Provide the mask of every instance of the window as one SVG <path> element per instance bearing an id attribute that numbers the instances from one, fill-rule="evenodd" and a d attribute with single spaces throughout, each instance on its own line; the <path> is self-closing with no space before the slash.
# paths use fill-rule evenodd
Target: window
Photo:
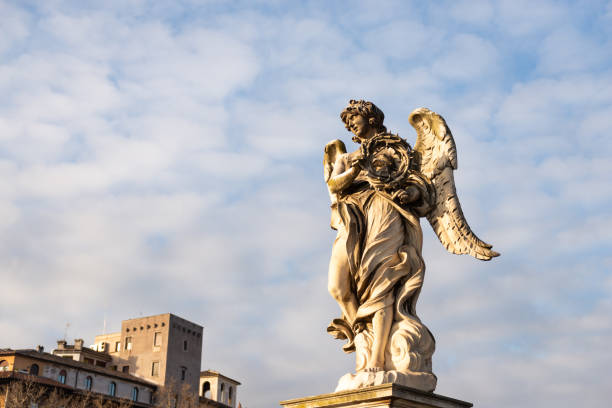
<path id="1" fill-rule="evenodd" d="M 188 342 L 189 341 L 185 340 L 183 342 L 183 351 L 187 351 L 188 349 Z"/>
<path id="2" fill-rule="evenodd" d="M 86 357 L 85 356 L 84 361 L 85 363 L 89 364 L 94 365 L 94 359 Z"/>
<path id="3" fill-rule="evenodd" d="M 233 394 L 233 388 L 234 387 L 230 386 L 228 392 L 228 403 L 231 407 L 232 404 Z"/>
<path id="4" fill-rule="evenodd" d="M 36 377 L 39 373 L 39 366 L 36 364 L 32 364 L 29 371 L 30 375 L 35 375 Z"/>
<path id="5" fill-rule="evenodd" d="M 122 367 L 122 372 L 125 373 L 129 373 L 129 365 L 126 365 Z"/>
<path id="6" fill-rule="evenodd" d="M 115 352 L 119 352 L 121 349 L 121 343 L 122 342 L 118 341 L 116 343 L 115 341 L 115 346 L 114 350 Z"/>
<path id="7" fill-rule="evenodd" d="M 132 390 L 132 401 L 137 402 L 138 400 L 139 391 L 137 387 L 134 387 Z"/>
<path id="8" fill-rule="evenodd" d="M 154 337 L 154 346 L 157 347 L 161 346 L 162 344 L 162 333 L 160 332 L 155 332 Z"/>
<path id="9" fill-rule="evenodd" d="M 125 350 L 131 350 L 132 348 L 132 337 L 126 337 L 125 340 Z"/>
<path id="10" fill-rule="evenodd" d="M 91 376 L 86 377 L 85 388 L 87 391 L 91 391 L 93 383 L 93 380 Z"/>
<path id="11" fill-rule="evenodd" d="M 220 402 L 224 402 L 225 400 L 225 384 L 223 383 L 221 383 L 220 390 Z"/>
<path id="12" fill-rule="evenodd" d="M 210 398 L 210 382 L 206 381 L 205 381 L 202 386 L 202 396 L 207 397 L 205 398 Z"/>
<path id="13" fill-rule="evenodd" d="M 159 363 L 158 361 L 155 361 L 152 363 L 151 376 L 157 377 L 155 376 L 159 376 Z"/>
<path id="14" fill-rule="evenodd" d="M 186 377 L 187 368 L 183 366 L 181 368 L 181 381 L 183 381 L 187 378 Z"/>
<path id="15" fill-rule="evenodd" d="M 106 362 L 96 360 L 95 365 L 98 367 L 106 367 Z"/>
<path id="16" fill-rule="evenodd" d="M 66 370 L 61 370 L 58 377 L 58 381 L 62 384 L 65 384 L 66 382 L 66 378 L 67 374 Z"/>
<path id="17" fill-rule="evenodd" d="M 109 385 L 109 395 L 114 397 L 116 394 L 116 384 L 115 382 L 111 382 Z"/>

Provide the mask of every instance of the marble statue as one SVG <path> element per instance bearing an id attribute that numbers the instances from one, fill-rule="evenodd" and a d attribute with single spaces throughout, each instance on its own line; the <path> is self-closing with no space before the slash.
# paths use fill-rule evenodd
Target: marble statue
<path id="1" fill-rule="evenodd" d="M 425 108 L 418 108 L 410 114 L 409 121 L 416 130 L 417 138 L 414 148 L 397 135 L 387 132 L 382 111 L 371 102 L 351 100 L 340 116 L 348 130 L 353 133 L 353 141 L 360 145 L 356 151 L 348 154 L 343 141 L 336 140 L 326 144 L 324 156 L 324 174 L 332 204 L 331 227 L 337 231 L 329 266 L 328 289 L 341 308 L 342 316 L 332 321 L 327 330 L 335 338 L 347 340 L 342 350 L 356 353 L 356 372 L 347 374 L 340 379 L 336 392 L 386 383 L 396 383 L 426 391 L 434 391 L 437 379 L 432 370 L 432 355 L 436 346 L 433 336 L 417 315 L 415 306 L 423 283 L 425 265 L 422 256 L 422 232 L 419 217 L 426 217 L 447 251 L 457 254 L 469 254 L 481 260 L 488 260 L 499 255 L 472 232 L 462 212 L 455 189 L 453 172 L 457 167 L 456 149 L 452 134 L 441 116 Z"/>

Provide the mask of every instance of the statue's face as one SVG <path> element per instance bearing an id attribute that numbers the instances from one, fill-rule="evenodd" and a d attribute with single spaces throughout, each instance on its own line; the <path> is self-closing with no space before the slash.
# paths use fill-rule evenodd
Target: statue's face
<path id="1" fill-rule="evenodd" d="M 350 129 L 352 133 L 359 138 L 364 139 L 367 135 L 371 127 L 367 119 L 361 115 L 357 113 L 353 113 L 349 119 Z"/>

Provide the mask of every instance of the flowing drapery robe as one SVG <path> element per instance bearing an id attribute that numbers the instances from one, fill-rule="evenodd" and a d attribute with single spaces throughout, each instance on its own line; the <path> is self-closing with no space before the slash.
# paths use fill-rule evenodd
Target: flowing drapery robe
<path id="1" fill-rule="evenodd" d="M 420 192 L 420 198 L 410 207 L 403 207 L 393 201 L 389 193 L 374 190 L 367 181 L 363 169 L 353 183 L 338 194 L 334 210 L 338 213 L 332 215 L 332 226 L 338 230 L 338 235 L 345 234 L 345 239 L 337 239 L 334 245 L 338 245 L 345 240 L 352 287 L 358 301 L 357 321 L 361 320 L 368 321 L 374 313 L 386 307 L 394 306 L 396 321 L 405 318 L 419 319 L 416 315 L 416 302 L 422 286 L 424 273 L 424 263 L 421 255 L 422 249 L 422 232 L 418 216 L 427 211 L 429 200 L 429 192 L 426 181 L 416 173 L 410 176 L 410 184 L 418 188 Z"/>

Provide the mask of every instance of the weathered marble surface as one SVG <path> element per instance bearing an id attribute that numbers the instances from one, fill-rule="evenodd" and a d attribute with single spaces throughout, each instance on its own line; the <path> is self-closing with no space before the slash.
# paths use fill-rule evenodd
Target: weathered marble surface
<path id="1" fill-rule="evenodd" d="M 422 255 L 422 232 L 419 218 L 426 217 L 442 243 L 450 253 L 471 255 L 480 260 L 488 260 L 499 255 L 473 233 L 464 216 L 456 193 L 453 172 L 457 167 L 456 146 L 450 130 L 441 116 L 425 108 L 419 108 L 411 113 L 408 120 L 418 133 L 414 149 L 398 135 L 387 132 L 383 112 L 370 102 L 351 100 L 340 116 L 360 148 L 348 154 L 343 141 L 336 140 L 326 145 L 324 157 L 324 174 L 331 200 L 331 227 L 337 231 L 328 272 L 328 290 L 339 304 L 342 316 L 332 320 L 327 330 L 335 338 L 346 340 L 343 351 L 356 353 L 356 369 L 341 378 L 335 391 L 348 390 L 393 382 L 425 391 L 434 391 L 437 379 L 432 371 L 432 355 L 435 349 L 435 339 L 417 315 L 416 305 L 424 279 L 425 265 Z"/>
<path id="2" fill-rule="evenodd" d="M 425 392 L 395 384 L 384 384 L 386 385 L 374 386 L 355 390 L 339 392 L 283 401 L 279 403 L 286 408 L 350 408 L 354 407 L 367 408 L 442 408 L 469 408 L 473 406 L 471 403 L 431 393 Z"/>

